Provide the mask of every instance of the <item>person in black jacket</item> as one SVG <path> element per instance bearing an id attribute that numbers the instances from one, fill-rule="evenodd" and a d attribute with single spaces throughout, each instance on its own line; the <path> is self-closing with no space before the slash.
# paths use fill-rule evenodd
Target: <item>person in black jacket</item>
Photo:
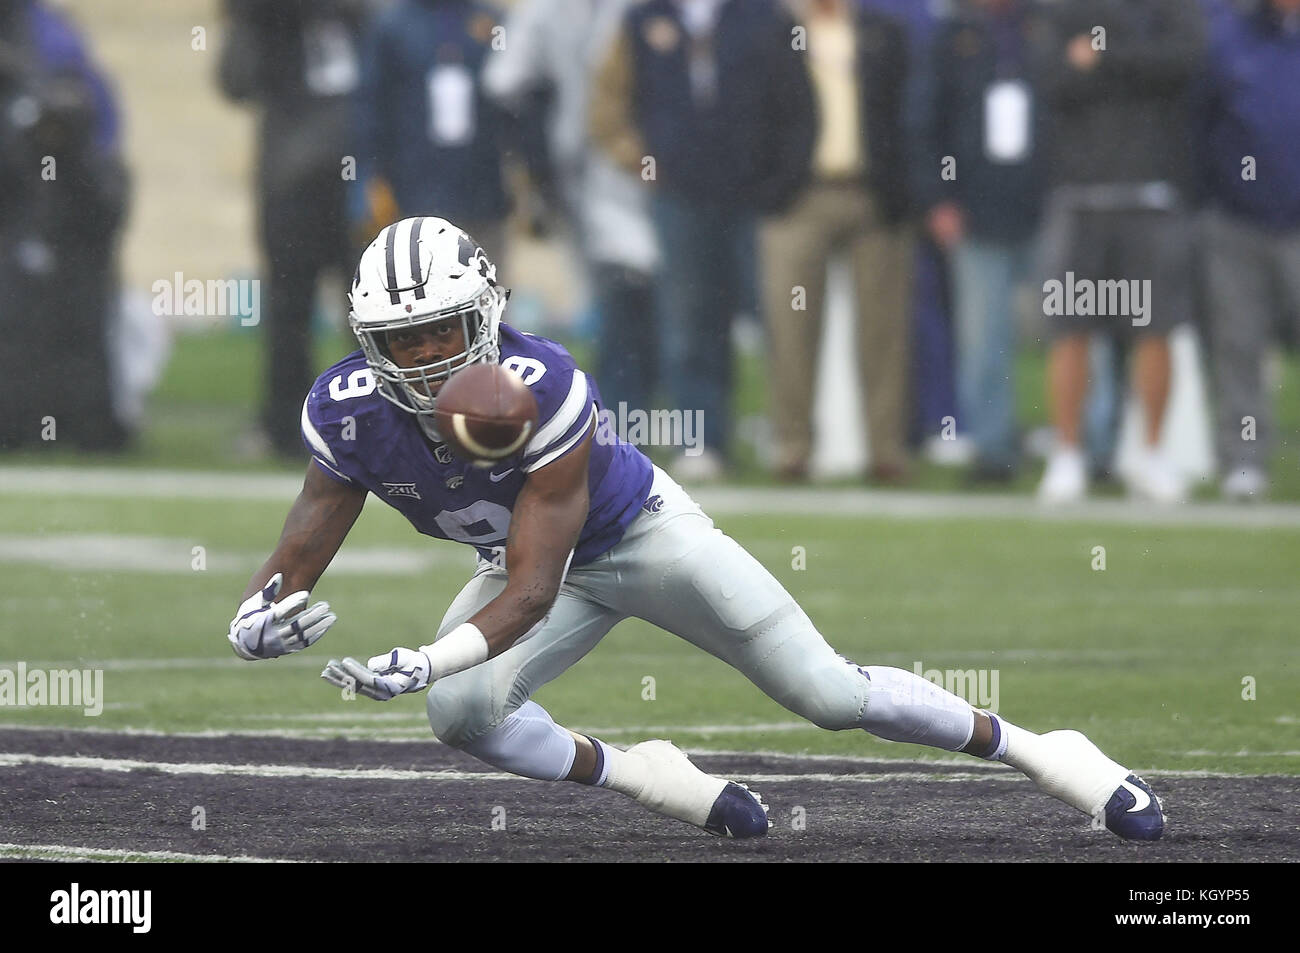
<path id="1" fill-rule="evenodd" d="M 1124 475 L 1134 493 L 1159 503 L 1185 499 L 1188 482 L 1159 448 L 1171 375 L 1168 333 L 1191 312 L 1192 247 L 1186 210 L 1194 179 L 1188 93 L 1204 64 L 1205 22 L 1196 0 L 1077 0 L 1052 7 L 1048 24 L 1035 43 L 1036 72 L 1049 115 L 1049 194 L 1042 241 L 1045 315 L 1052 339 L 1048 372 L 1048 389 L 1058 441 L 1038 492 L 1046 502 L 1069 502 L 1083 497 L 1088 479 L 1080 439 L 1082 403 L 1088 387 L 1088 343 L 1094 333 L 1119 334 L 1132 339 L 1133 382 L 1144 409 L 1144 448 L 1134 468 Z M 1131 288 L 1127 307 L 1118 291 Z"/>
<path id="2" fill-rule="evenodd" d="M 732 381 L 731 326 L 734 315 L 750 297 L 756 215 L 781 212 L 793 201 L 807 179 L 816 127 L 816 112 L 803 51 L 796 49 L 793 20 L 775 0 L 650 0 L 631 8 L 593 87 L 588 124 L 596 144 L 637 175 L 652 192 L 652 210 L 663 258 L 657 292 L 665 329 L 664 369 L 675 406 L 688 413 L 703 412 L 703 452 L 688 452 L 676 465 L 679 478 L 700 479 L 721 476 L 728 451 Z"/>
<path id="3" fill-rule="evenodd" d="M 812 447 L 811 417 L 829 259 L 838 252 L 848 255 L 856 290 L 858 369 L 868 422 L 872 476 L 893 483 L 907 475 L 909 313 L 913 244 L 911 231 L 904 220 L 907 201 L 902 122 L 903 91 L 907 70 L 907 39 L 901 25 L 885 15 L 852 8 L 848 0 L 806 0 L 793 9 L 800 27 L 806 30 L 807 58 L 819 119 L 812 159 L 812 179 L 787 212 L 768 221 L 762 233 L 762 260 L 770 357 L 768 377 L 777 476 L 786 481 L 806 480 Z"/>
<path id="4" fill-rule="evenodd" d="M 117 299 L 116 246 L 128 205 L 129 180 L 119 147 L 117 108 L 105 77 L 92 62 L 76 29 L 57 12 L 38 0 L 0 0 L 0 175 L 7 186 L 0 194 L 0 323 L 5 329 L 6 347 L 0 350 L 0 374 L 8 397 L 0 421 L 0 449 L 28 444 L 114 451 L 126 448 L 131 435 L 115 409 L 109 342 Z"/>
<path id="5" fill-rule="evenodd" d="M 350 99 L 360 79 L 359 42 L 370 9 L 367 0 L 224 0 L 230 28 L 221 58 L 219 78 L 222 92 L 233 101 L 254 103 L 261 109 L 257 179 L 259 236 L 265 257 L 265 266 L 266 378 L 261 423 L 273 453 L 296 460 L 305 454 L 300 435 L 301 400 L 316 376 L 311 354 L 311 321 L 317 283 L 323 273 L 334 268 L 346 279 L 351 275 L 353 255 L 346 214 L 345 156 L 356 154 L 349 146 Z"/>
<path id="6" fill-rule="evenodd" d="M 961 0 L 941 23 L 926 69 L 918 72 L 918 158 L 914 166 L 916 192 L 932 239 L 949 255 L 953 288 L 959 399 L 958 430 L 973 440 L 976 456 L 972 477 L 977 481 L 1010 479 L 1018 459 L 1013 372 L 1016 352 L 1015 292 L 1031 278 L 1034 243 L 1044 193 L 1043 104 L 1033 76 L 1030 36 L 1043 27 L 1041 6 L 1033 0 Z"/>

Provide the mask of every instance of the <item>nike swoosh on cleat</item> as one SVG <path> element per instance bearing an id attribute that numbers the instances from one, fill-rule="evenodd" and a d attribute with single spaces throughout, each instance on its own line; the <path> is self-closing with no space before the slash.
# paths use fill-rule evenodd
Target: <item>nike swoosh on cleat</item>
<path id="1" fill-rule="evenodd" d="M 1151 800 L 1149 795 L 1140 788 L 1125 780 L 1120 782 L 1122 787 L 1135 797 L 1135 805 L 1125 813 L 1139 813 L 1147 808 L 1150 804 Z"/>

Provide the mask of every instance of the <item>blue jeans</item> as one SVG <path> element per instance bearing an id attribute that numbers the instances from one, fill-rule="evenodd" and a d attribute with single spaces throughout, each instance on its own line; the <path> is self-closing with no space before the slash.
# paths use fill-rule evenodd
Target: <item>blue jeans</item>
<path id="1" fill-rule="evenodd" d="M 1014 375 L 1015 345 L 1015 291 L 1031 276 L 1032 242 L 997 242 L 971 238 L 963 242 L 953 253 L 952 258 L 958 350 L 958 371 L 959 429 L 969 435 L 975 443 L 979 462 L 992 466 L 1014 466 L 1017 458 Z"/>
<path id="2" fill-rule="evenodd" d="M 755 292 L 745 284 L 754 279 L 755 219 L 751 213 L 723 207 L 699 204 L 690 199 L 661 191 L 654 196 L 652 211 L 662 256 L 655 295 L 664 331 L 662 372 L 676 410 L 703 410 L 704 446 L 726 456 L 731 434 L 731 400 L 733 381 L 731 330 L 733 317 L 748 302 L 755 301 Z"/>
<path id="3" fill-rule="evenodd" d="M 907 318 L 912 322 L 912 355 L 909 369 L 913 406 L 911 435 L 918 444 L 939 432 L 944 417 L 958 415 L 954 367 L 954 322 L 948 284 L 944 279 L 946 259 L 928 240 L 917 241 L 915 261 L 916 274 L 912 283 L 914 297 Z"/>

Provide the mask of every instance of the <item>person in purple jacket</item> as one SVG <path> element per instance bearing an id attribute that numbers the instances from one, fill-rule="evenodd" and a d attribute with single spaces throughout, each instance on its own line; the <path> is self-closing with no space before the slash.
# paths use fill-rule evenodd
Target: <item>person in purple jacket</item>
<path id="1" fill-rule="evenodd" d="M 1263 369 L 1266 350 L 1289 319 L 1300 335 L 1300 0 L 1243 0 L 1213 9 L 1214 19 L 1200 115 L 1205 183 L 1210 203 L 1203 223 L 1212 356 L 1217 386 L 1217 448 L 1223 473 L 1222 492 L 1228 499 L 1255 500 L 1267 495 L 1270 459 L 1277 444 L 1273 398 L 1266 389 Z"/>
<path id="2" fill-rule="evenodd" d="M 1075 731 L 1028 732 L 903 669 L 856 665 L 835 653 L 796 602 L 759 562 L 716 527 L 682 489 L 639 451 L 602 426 L 600 392 L 562 346 L 500 323 L 508 296 L 484 250 L 462 230 L 440 218 L 424 217 L 387 225 L 363 254 L 352 284 L 350 322 L 362 348 L 322 374 L 302 407 L 302 432 L 314 459 L 273 554 L 253 576 L 227 635 L 242 659 L 265 659 L 308 648 L 337 620 L 326 602 L 308 606 L 309 595 L 372 493 L 404 514 L 420 533 L 474 546 L 478 568 L 444 615 L 436 640 L 415 649 L 397 647 L 367 661 L 331 659 L 321 676 L 336 686 L 381 701 L 427 689 L 427 714 L 436 737 L 496 767 L 529 778 L 604 786 L 717 835 L 744 838 L 765 835 L 770 825 L 762 801 L 741 785 L 703 773 L 667 740 L 646 741 L 625 751 L 557 725 L 529 696 L 580 660 L 619 621 L 633 616 L 656 624 L 734 666 L 779 704 L 829 730 L 861 728 L 883 738 L 961 751 L 1015 765 L 1040 786 L 1127 839 L 1156 839 L 1164 829 L 1161 805 L 1149 787 Z M 452 457 L 434 424 L 437 394 L 449 376 L 474 363 L 497 363 L 522 377 L 539 405 L 538 428 L 519 454 L 486 470 Z"/>

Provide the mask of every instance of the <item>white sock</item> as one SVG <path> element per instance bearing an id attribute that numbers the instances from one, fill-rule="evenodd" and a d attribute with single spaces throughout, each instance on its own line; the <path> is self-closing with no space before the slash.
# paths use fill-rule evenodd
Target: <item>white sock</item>
<path id="1" fill-rule="evenodd" d="M 1096 815 L 1105 805 L 1117 786 L 1129 772 L 1123 766 L 1111 760 L 1083 735 L 1076 731 L 1064 730 L 1039 735 L 1010 723 L 999 716 L 988 714 L 994 725 L 994 747 L 1001 750 L 985 756 L 1015 767 L 1032 780 L 1041 791 L 1057 798 L 1087 814 Z"/>
<path id="2" fill-rule="evenodd" d="M 605 775 L 600 785 L 635 799 L 641 794 L 650 778 L 650 766 L 642 759 L 628 757 L 627 752 L 605 744 L 595 739 L 590 739 L 599 746 L 604 757 Z"/>
<path id="3" fill-rule="evenodd" d="M 589 735 L 583 735 L 592 745 L 596 753 L 596 765 L 592 775 L 585 779 L 580 779 L 579 783 L 603 787 L 608 786 L 608 782 L 611 766 L 616 757 L 621 757 L 623 752 Z"/>
<path id="4" fill-rule="evenodd" d="M 1032 778 L 1041 771 L 1042 765 L 1041 747 L 1038 735 L 1013 724 L 1000 716 L 989 714 L 1001 736 L 999 749 L 990 759 L 1009 764 Z"/>

